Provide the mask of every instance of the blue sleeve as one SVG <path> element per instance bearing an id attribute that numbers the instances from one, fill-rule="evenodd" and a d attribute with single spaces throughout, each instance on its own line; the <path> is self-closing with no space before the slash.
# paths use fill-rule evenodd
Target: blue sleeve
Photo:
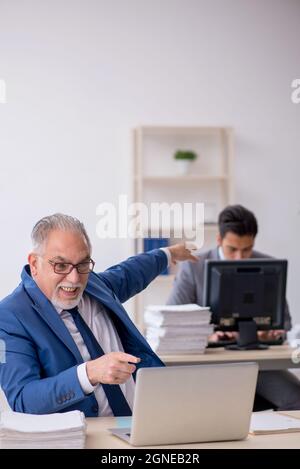
<path id="1" fill-rule="evenodd" d="M 17 412 L 37 414 L 45 414 L 64 411 L 63 409 L 82 400 L 86 397 L 81 388 L 77 375 L 77 365 L 67 369 L 52 377 L 43 378 L 43 373 L 34 344 L 30 339 L 23 327 L 14 315 L 5 311 L 1 311 L 2 315 L 0 322 L 0 336 L 1 344 L 5 346 L 0 365 L 0 384 L 12 409 Z"/>
<path id="2" fill-rule="evenodd" d="M 168 262 L 167 255 L 160 249 L 156 249 L 145 253 L 131 257 L 125 261 L 108 269 L 100 274 L 99 274 L 102 279 L 109 284 L 110 287 L 121 302 L 122 304 L 124 302 L 147 287 L 149 283 L 163 271 L 166 269 Z"/>

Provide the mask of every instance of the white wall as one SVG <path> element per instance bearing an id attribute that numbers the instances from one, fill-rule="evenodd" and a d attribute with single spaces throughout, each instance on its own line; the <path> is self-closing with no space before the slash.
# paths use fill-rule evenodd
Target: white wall
<path id="1" fill-rule="evenodd" d="M 131 244 L 125 241 L 99 241 L 96 236 L 96 206 L 102 201 L 116 201 L 119 193 L 131 193 L 131 154 L 130 129 L 138 124 L 219 125 L 233 125 L 236 133 L 236 199 L 257 213 L 260 225 L 257 247 L 271 254 L 288 258 L 290 262 L 288 294 L 294 317 L 300 322 L 300 300 L 297 292 L 300 275 L 299 237 L 300 219 L 299 170 L 300 139 L 299 135 L 300 105 L 291 104 L 291 81 L 300 75 L 299 45 L 300 41 L 300 2 L 296 0 L 19 0 L 0 0 L 0 77 L 7 83 L 7 104 L 0 104 L 0 149 L 1 271 L 0 296 L 7 294 L 16 284 L 29 247 L 29 234 L 32 226 L 40 217 L 55 211 L 70 213 L 82 219 L 86 224 L 94 244 L 94 256 L 100 270 L 130 254 Z"/>

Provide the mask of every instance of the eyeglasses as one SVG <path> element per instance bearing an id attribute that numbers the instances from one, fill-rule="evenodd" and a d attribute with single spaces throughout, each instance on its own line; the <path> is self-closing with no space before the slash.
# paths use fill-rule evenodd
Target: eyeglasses
<path id="1" fill-rule="evenodd" d="M 92 259 L 76 264 L 74 264 L 66 262 L 56 262 L 49 260 L 48 259 L 49 264 L 51 264 L 56 274 L 61 274 L 66 275 L 72 272 L 72 271 L 75 267 L 77 271 L 80 274 L 87 274 L 93 271 L 93 270 L 95 263 Z"/>

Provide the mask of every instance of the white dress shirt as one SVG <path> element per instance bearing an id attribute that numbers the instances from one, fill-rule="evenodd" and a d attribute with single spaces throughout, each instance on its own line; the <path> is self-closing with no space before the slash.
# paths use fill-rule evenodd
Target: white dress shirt
<path id="1" fill-rule="evenodd" d="M 107 312 L 103 305 L 93 298 L 84 293 L 79 303 L 78 308 L 79 312 L 101 346 L 105 354 L 106 353 L 118 351 L 124 352 L 122 344 L 116 329 Z M 66 310 L 56 309 L 70 333 L 80 352 L 84 362 L 78 366 L 77 373 L 80 384 L 85 394 L 89 394 L 94 392 L 99 408 L 98 416 L 114 416 L 109 404 L 105 393 L 101 384 L 94 386 L 89 381 L 86 370 L 86 362 L 92 359 L 90 355 L 81 335 L 78 330 L 70 313 Z M 119 385 L 131 409 L 133 408 L 133 402 L 135 383 L 132 376 L 126 382 Z M 165 253 L 168 259 L 169 266 L 171 259 L 171 254 L 168 248 L 161 248 Z"/>
<path id="2" fill-rule="evenodd" d="M 95 299 L 84 293 L 78 307 L 79 312 L 101 346 L 104 353 L 124 351 L 121 341 L 113 323 L 109 317 L 104 307 Z M 66 310 L 59 310 L 58 312 L 63 320 L 80 352 L 84 362 L 78 366 L 77 373 L 80 384 L 85 394 L 89 394 L 94 392 L 99 408 L 98 416 L 112 416 L 113 414 L 103 388 L 100 384 L 93 386 L 89 381 L 86 370 L 86 362 L 92 359 L 90 355 L 81 335 L 78 330 L 70 313 Z M 131 409 L 132 409 L 135 384 L 132 375 L 126 382 L 120 385 L 122 391 Z"/>

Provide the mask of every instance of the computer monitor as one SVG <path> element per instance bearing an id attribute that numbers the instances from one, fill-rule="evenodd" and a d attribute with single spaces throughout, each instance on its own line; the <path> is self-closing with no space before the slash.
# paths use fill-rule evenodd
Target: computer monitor
<path id="1" fill-rule="evenodd" d="M 204 306 L 210 306 L 212 314 L 212 323 L 216 325 L 218 330 L 227 331 L 239 331 L 238 345 L 229 347 L 235 349 L 250 349 L 265 348 L 267 347 L 258 343 L 257 330 L 284 329 L 285 298 L 287 269 L 287 261 L 274 259 L 248 259 L 239 261 L 223 260 L 207 260 L 205 265 L 204 280 Z"/>

